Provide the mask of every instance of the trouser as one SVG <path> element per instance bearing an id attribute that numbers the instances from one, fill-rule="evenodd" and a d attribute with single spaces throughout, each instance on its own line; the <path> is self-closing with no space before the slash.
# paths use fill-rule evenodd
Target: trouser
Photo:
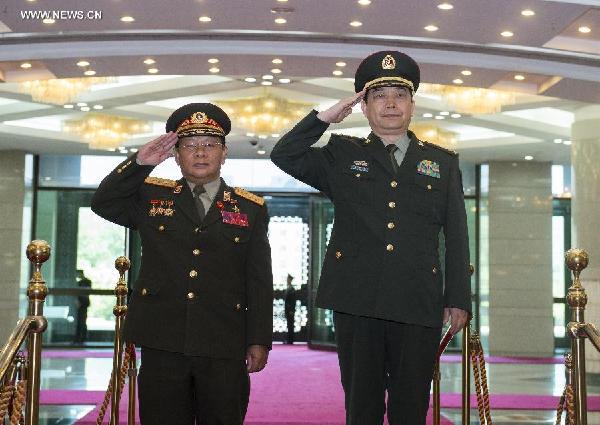
<path id="1" fill-rule="evenodd" d="M 250 383 L 244 360 L 224 359 L 217 359 L 187 355 L 142 347 L 139 380 L 139 403 L 140 421 L 142 425 L 241 425 L 245 416 L 249 397 Z"/>
<path id="2" fill-rule="evenodd" d="M 345 392 L 346 425 L 381 425 L 386 410 L 385 397 L 387 389 L 387 411 L 389 425 L 424 425 L 429 404 L 430 389 L 434 366 L 441 335 L 441 328 L 432 328 L 335 312 L 335 331 L 342 384 Z"/>
<path id="3" fill-rule="evenodd" d="M 289 344 L 293 344 L 294 342 L 294 327 L 295 323 L 294 312 L 291 313 L 293 314 L 290 314 L 286 313 L 287 335 L 287 341 L 285 341 Z"/>

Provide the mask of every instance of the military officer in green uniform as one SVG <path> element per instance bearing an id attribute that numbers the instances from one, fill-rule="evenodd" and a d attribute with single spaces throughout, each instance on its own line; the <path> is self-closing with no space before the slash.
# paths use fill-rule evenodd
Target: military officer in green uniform
<path id="1" fill-rule="evenodd" d="M 181 425 L 241 425 L 247 408 L 249 393 L 249 373 L 260 371 L 265 367 L 272 339 L 272 274 L 270 248 L 267 236 L 268 214 L 262 198 L 240 188 L 229 187 L 219 176 L 227 154 L 225 137 L 230 131 L 231 123 L 225 112 L 211 103 L 187 104 L 172 113 L 166 124 L 167 133 L 146 144 L 134 155 L 123 162 L 103 180 L 92 200 L 92 210 L 106 219 L 139 232 L 142 242 L 142 260 L 139 278 L 134 283 L 124 327 L 124 339 L 142 348 L 139 382 L 140 417 L 142 425 L 176 424 Z M 178 181 L 149 177 L 153 168 L 174 154 L 183 176 Z"/>
<path id="2" fill-rule="evenodd" d="M 469 254 L 465 207 L 458 158 L 455 153 L 418 139 L 408 128 L 415 107 L 414 96 L 420 81 L 419 67 L 411 57 L 396 51 L 381 51 L 368 56 L 357 69 L 355 79 L 356 94 L 321 112 L 312 111 L 276 144 L 271 155 L 272 161 L 284 171 L 321 191 L 333 201 L 335 209 L 334 226 L 324 262 L 316 300 L 317 306 L 334 310 L 335 330 L 342 383 L 345 393 L 346 421 L 347 425 L 371 425 L 382 424 L 387 402 L 387 414 L 390 425 L 425 424 L 432 375 L 443 322 L 450 321 L 451 331 L 456 333 L 465 325 L 470 313 Z M 341 122 L 359 102 L 372 130 L 366 139 L 333 134 L 324 147 L 313 147 L 331 123 Z M 445 266 L 442 274 L 438 248 L 439 233 L 442 229 L 445 237 Z"/>

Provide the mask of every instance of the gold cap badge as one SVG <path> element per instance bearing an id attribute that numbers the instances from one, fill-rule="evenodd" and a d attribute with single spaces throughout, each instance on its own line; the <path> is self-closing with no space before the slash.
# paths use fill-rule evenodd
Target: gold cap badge
<path id="1" fill-rule="evenodd" d="M 381 67 L 382 65 L 382 69 L 395 69 L 396 66 L 396 62 L 392 55 L 387 55 L 383 58 L 382 62 Z"/>

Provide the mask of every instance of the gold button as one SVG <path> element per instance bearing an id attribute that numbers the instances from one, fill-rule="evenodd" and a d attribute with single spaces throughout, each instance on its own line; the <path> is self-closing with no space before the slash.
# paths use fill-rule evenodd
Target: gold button
<path id="1" fill-rule="evenodd" d="M 396 188 L 398 184 L 397 181 L 392 181 L 390 184 L 392 188 Z"/>
<path id="2" fill-rule="evenodd" d="M 240 242 L 240 238 L 236 236 L 234 239 L 235 244 L 236 243 L 239 243 Z"/>
<path id="3" fill-rule="evenodd" d="M 335 257 L 338 259 L 342 257 L 342 253 L 341 251 L 338 251 L 335 253 Z"/>
<path id="4" fill-rule="evenodd" d="M 194 292 L 190 292 L 187 294 L 187 298 L 190 300 L 194 299 L 196 296 Z"/>
<path id="5" fill-rule="evenodd" d="M 428 183 L 427 188 L 428 190 L 432 190 L 432 186 L 429 184 Z"/>
<path id="6" fill-rule="evenodd" d="M 117 169 L 117 173 L 122 173 L 122 169 L 118 168 L 120 169 Z"/>
<path id="7" fill-rule="evenodd" d="M 435 274 L 437 274 L 438 270 L 436 267 L 433 267 L 432 269 L 432 273 Z"/>
<path id="8" fill-rule="evenodd" d="M 392 244 L 388 244 L 386 248 L 388 252 L 389 251 L 393 251 L 394 250 L 394 246 Z"/>
<path id="9" fill-rule="evenodd" d="M 193 255 L 197 256 L 200 255 L 201 251 L 198 249 L 194 249 L 193 251 Z"/>
<path id="10" fill-rule="evenodd" d="M 194 229 L 194 232 L 197 233 L 200 231 L 200 227 L 199 229 L 198 227 Z"/>
<path id="11" fill-rule="evenodd" d="M 142 288 L 141 290 L 141 294 L 144 296 L 147 295 L 148 291 L 146 288 Z"/>
<path id="12" fill-rule="evenodd" d="M 235 308 L 236 310 L 240 310 L 241 308 L 241 304 L 237 303 L 239 304 L 236 304 Z"/>
<path id="13" fill-rule="evenodd" d="M 396 225 L 392 222 L 389 222 L 387 225 L 388 229 L 393 229 L 395 226 Z"/>
<path id="14" fill-rule="evenodd" d="M 362 174 L 359 173 L 355 174 L 355 177 L 359 178 L 361 175 Z"/>
<path id="15" fill-rule="evenodd" d="M 133 162 L 131 160 L 127 162 L 126 165 L 127 166 L 131 164 Z"/>
<path id="16" fill-rule="evenodd" d="M 389 202 L 388 206 L 391 208 L 395 208 L 396 205 L 395 202 L 391 201 L 392 202 Z"/>
<path id="17" fill-rule="evenodd" d="M 163 231 L 165 230 L 165 226 L 164 225 L 160 225 L 158 228 L 159 231 Z"/>
<path id="18" fill-rule="evenodd" d="M 197 277 L 197 273 L 198 274 L 196 270 L 192 270 L 189 272 L 189 276 L 192 278 L 193 278 Z"/>

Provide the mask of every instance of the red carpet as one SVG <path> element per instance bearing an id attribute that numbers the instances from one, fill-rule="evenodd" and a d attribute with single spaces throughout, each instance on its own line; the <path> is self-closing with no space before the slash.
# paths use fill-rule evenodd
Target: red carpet
<path id="1" fill-rule="evenodd" d="M 341 425 L 344 421 L 343 396 L 340 381 L 336 353 L 310 350 L 305 346 L 278 346 L 272 351 L 267 368 L 261 373 L 252 375 L 252 391 L 246 425 L 272 425 L 276 424 L 297 425 Z M 497 394 L 491 396 L 491 409 L 555 410 L 559 397 L 520 394 Z M 56 390 L 43 390 L 41 396 L 41 404 L 96 404 L 102 401 L 103 393 L 96 391 Z M 460 408 L 460 394 L 442 394 L 441 403 L 443 408 Z M 589 396 L 587 408 L 591 411 L 600 411 L 600 396 Z M 95 409 L 76 423 L 93 425 L 98 414 Z M 126 414 L 126 404 L 125 399 L 122 404 L 122 415 Z M 470 404 L 476 409 L 476 401 L 474 395 Z M 450 421 L 443 419 L 442 424 L 451 425 Z"/>

